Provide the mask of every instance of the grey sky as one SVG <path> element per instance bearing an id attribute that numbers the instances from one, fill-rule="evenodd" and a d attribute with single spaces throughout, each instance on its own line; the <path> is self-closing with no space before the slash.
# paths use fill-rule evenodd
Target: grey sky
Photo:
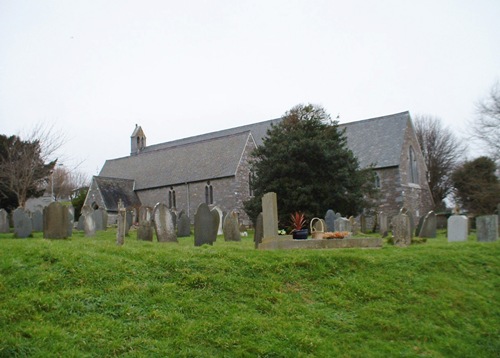
<path id="1" fill-rule="evenodd" d="M 413 114 L 430 114 L 440 117 L 460 135 L 467 121 L 474 116 L 474 103 L 486 95 L 495 81 L 500 79 L 500 1 L 314 1 L 148 1 L 102 0 L 96 1 L 0 0 L 0 134 L 16 134 L 39 122 L 51 123 L 68 134 L 70 139 L 63 149 L 69 157 L 86 160 L 80 169 L 94 175 L 107 159 L 129 155 L 130 137 L 136 123 L 142 125 L 147 137 L 148 144 L 152 144 L 278 117 L 297 103 L 313 103 L 323 105 L 332 116 L 346 122 L 409 110 Z"/>

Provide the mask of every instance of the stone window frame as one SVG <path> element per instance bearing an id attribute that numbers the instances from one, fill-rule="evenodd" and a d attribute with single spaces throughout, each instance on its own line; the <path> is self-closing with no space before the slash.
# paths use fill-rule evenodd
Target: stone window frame
<path id="1" fill-rule="evenodd" d="M 409 169 L 408 182 L 411 183 L 418 184 L 419 180 L 418 165 L 416 157 L 415 152 L 412 146 L 410 144 L 409 149 L 409 161 L 408 166 L 409 164 Z"/>
<path id="2" fill-rule="evenodd" d="M 376 189 L 380 189 L 381 187 L 381 180 L 380 176 L 378 172 L 375 172 L 374 175 L 374 185 Z"/>
<path id="3" fill-rule="evenodd" d="M 211 181 L 207 181 L 207 183 L 205 187 L 205 201 L 207 205 L 210 205 L 214 203 L 213 194 L 213 187 L 210 182 Z"/>
<path id="4" fill-rule="evenodd" d="M 168 193 L 168 207 L 171 209 L 175 209 L 176 207 L 176 193 L 173 187 L 174 186 L 171 186 Z"/>

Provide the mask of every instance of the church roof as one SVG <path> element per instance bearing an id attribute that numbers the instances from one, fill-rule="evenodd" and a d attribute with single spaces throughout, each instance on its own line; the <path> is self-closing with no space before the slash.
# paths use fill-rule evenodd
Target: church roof
<path id="1" fill-rule="evenodd" d="M 103 199 L 107 211 L 118 211 L 118 201 L 121 199 L 125 207 L 141 205 L 139 199 L 134 191 L 134 180 L 130 179 L 123 179 L 111 178 L 100 176 L 94 176 L 93 180 L 95 180 Z"/>

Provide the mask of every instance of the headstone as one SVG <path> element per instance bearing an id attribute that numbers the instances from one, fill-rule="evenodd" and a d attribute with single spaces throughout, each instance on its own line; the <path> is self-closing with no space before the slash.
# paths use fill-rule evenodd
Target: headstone
<path id="1" fill-rule="evenodd" d="M 419 237 L 424 238 L 436 238 L 437 222 L 436 215 L 434 211 L 430 211 L 424 218 L 419 234 Z"/>
<path id="2" fill-rule="evenodd" d="M 263 239 L 274 238 L 278 235 L 278 221 L 277 200 L 277 196 L 275 192 L 270 192 L 263 195 L 262 199 L 263 227 Z"/>
<path id="3" fill-rule="evenodd" d="M 9 233 L 10 231 L 8 215 L 7 211 L 4 209 L 0 209 L 0 233 Z"/>
<path id="4" fill-rule="evenodd" d="M 151 221 L 151 214 L 152 208 L 145 206 L 141 206 L 139 210 L 139 225 L 137 231 L 137 239 L 144 241 L 153 241 L 153 229 Z"/>
<path id="5" fill-rule="evenodd" d="M 218 227 L 218 223 L 216 219 L 218 218 L 218 213 L 211 211 L 206 203 L 201 203 L 198 207 L 195 214 L 194 223 L 194 246 L 201 246 L 205 244 L 213 245 L 213 243 L 216 239 L 216 236 Z"/>
<path id="6" fill-rule="evenodd" d="M 340 224 L 339 220 L 342 219 L 342 215 L 340 213 L 336 213 L 335 215 L 334 226 L 334 231 L 342 231 L 340 230 L 339 229 L 339 222 Z"/>
<path id="7" fill-rule="evenodd" d="M 239 228 L 238 215 L 236 211 L 232 211 L 232 212 L 225 216 L 223 228 L 223 232 L 225 241 L 241 241 L 241 237 Z"/>
<path id="8" fill-rule="evenodd" d="M 350 232 L 352 231 L 350 222 L 347 218 L 339 217 L 335 222 L 335 226 L 336 230 L 334 231 L 346 232 L 344 231 Z"/>
<path id="9" fill-rule="evenodd" d="M 476 218 L 476 226 L 477 242 L 492 242 L 498 239 L 498 215 L 486 215 L 484 216 L 480 216 Z"/>
<path id="10" fill-rule="evenodd" d="M 331 232 L 335 231 L 334 223 L 336 218 L 335 214 L 333 210 L 330 209 L 326 211 L 325 218 L 325 222 L 326 226 L 325 231 L 327 232 Z"/>
<path id="11" fill-rule="evenodd" d="M 161 203 L 157 203 L 153 210 L 154 226 L 158 242 L 178 242 L 175 230 L 174 221 L 173 216 L 175 215 L 165 204 Z"/>
<path id="12" fill-rule="evenodd" d="M 107 229 L 108 219 L 108 215 L 106 211 L 101 207 L 94 211 L 94 218 L 96 229 L 96 231 L 103 231 Z"/>
<path id="13" fill-rule="evenodd" d="M 212 231 L 213 242 L 215 242 L 217 238 L 218 234 L 218 229 L 221 224 L 221 216 L 220 216 L 218 211 L 214 209 L 211 209 L 212 216 L 213 222 L 213 233 Z"/>
<path id="14" fill-rule="evenodd" d="M 68 214 L 67 229 L 67 237 L 71 237 L 73 232 L 74 222 L 74 213 L 75 211 L 73 206 L 68 206 L 70 207 L 67 207 Z"/>
<path id="15" fill-rule="evenodd" d="M 264 235 L 263 224 L 263 212 L 259 213 L 256 219 L 254 235 L 254 240 L 256 250 L 257 249 L 259 244 L 261 243 Z"/>
<path id="16" fill-rule="evenodd" d="M 418 223 L 417 224 L 415 232 L 415 236 L 420 236 L 420 232 L 424 222 L 425 216 L 421 216 L 419 219 Z"/>
<path id="17" fill-rule="evenodd" d="M 86 237 L 91 237 L 95 236 L 96 228 L 94 217 L 94 211 L 90 206 L 86 205 L 84 205 L 81 210 L 81 214 L 83 217 L 83 227 L 85 234 Z"/>
<path id="18" fill-rule="evenodd" d="M 44 231 L 43 230 L 43 215 L 42 211 L 39 210 L 35 210 L 32 214 L 32 223 L 33 231 L 38 232 Z"/>
<path id="19" fill-rule="evenodd" d="M 183 211 L 181 211 L 178 218 L 177 235 L 179 237 L 188 237 L 191 235 L 191 231 L 190 220 L 187 214 Z"/>
<path id="20" fill-rule="evenodd" d="M 411 232 L 411 226 L 409 217 L 405 214 L 401 213 L 392 218 L 393 237 L 394 246 L 405 247 L 410 246 L 412 237 Z"/>
<path id="21" fill-rule="evenodd" d="M 380 235 L 381 233 L 382 237 L 386 237 L 388 234 L 388 228 L 389 230 L 388 221 L 388 217 L 386 213 L 382 212 L 380 212 L 379 215 L 379 225 Z"/>
<path id="22" fill-rule="evenodd" d="M 60 203 L 58 202 L 53 202 L 44 208 L 43 219 L 43 237 L 49 239 L 62 239 L 68 237 L 68 208 Z"/>
<path id="23" fill-rule="evenodd" d="M 367 223 L 366 216 L 363 214 L 361 214 L 360 217 L 360 230 L 361 232 L 366 234 L 367 232 Z"/>
<path id="24" fill-rule="evenodd" d="M 133 222 L 133 217 L 134 213 L 133 210 L 126 210 L 125 213 L 125 235 L 126 237 L 129 233 L 131 226 L 132 228 Z"/>
<path id="25" fill-rule="evenodd" d="M 448 242 L 454 242 L 467 241 L 468 233 L 468 217 L 461 215 L 453 215 L 448 218 L 447 223 L 447 234 Z"/>
<path id="26" fill-rule="evenodd" d="M 123 205 L 123 203 L 121 199 L 119 199 L 118 204 L 117 226 L 116 243 L 117 245 L 122 246 L 124 243 L 125 234 L 126 230 L 127 222 L 126 218 L 127 212 Z"/>
<path id="27" fill-rule="evenodd" d="M 20 207 L 13 211 L 14 236 L 20 238 L 25 238 L 29 237 L 32 233 L 32 223 L 31 219 L 28 214 L 23 208 Z"/>
<path id="28" fill-rule="evenodd" d="M 77 230 L 83 231 L 84 229 L 84 223 L 85 219 L 84 215 L 80 215 L 77 226 Z"/>
<path id="29" fill-rule="evenodd" d="M 222 210 L 217 206 L 216 206 L 211 210 L 213 211 L 215 210 L 219 216 L 219 224 L 218 226 L 217 235 L 223 235 L 223 224 L 224 214 Z"/>
<path id="30" fill-rule="evenodd" d="M 354 217 L 355 216 L 350 216 L 349 219 L 351 229 L 350 231 L 355 235 L 359 234 L 359 226 L 358 226 L 356 221 Z"/>

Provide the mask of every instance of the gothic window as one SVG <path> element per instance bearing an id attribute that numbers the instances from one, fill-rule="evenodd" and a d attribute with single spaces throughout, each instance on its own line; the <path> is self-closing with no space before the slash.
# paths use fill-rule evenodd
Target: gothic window
<path id="1" fill-rule="evenodd" d="M 376 172 L 375 171 L 374 180 L 374 185 L 376 189 L 377 187 L 377 189 L 381 187 L 381 182 L 379 174 Z"/>
<path id="2" fill-rule="evenodd" d="M 168 194 L 168 207 L 172 209 L 172 208 L 176 208 L 176 195 L 175 191 L 173 187 L 171 187 Z"/>
<path id="3" fill-rule="evenodd" d="M 213 188 L 209 181 L 207 181 L 207 185 L 205 187 L 205 200 L 206 204 L 210 205 L 213 204 Z"/>
<path id="4" fill-rule="evenodd" d="M 412 146 L 410 146 L 409 149 L 409 182 L 414 183 L 418 183 L 418 169 L 417 162 L 414 150 Z"/>

